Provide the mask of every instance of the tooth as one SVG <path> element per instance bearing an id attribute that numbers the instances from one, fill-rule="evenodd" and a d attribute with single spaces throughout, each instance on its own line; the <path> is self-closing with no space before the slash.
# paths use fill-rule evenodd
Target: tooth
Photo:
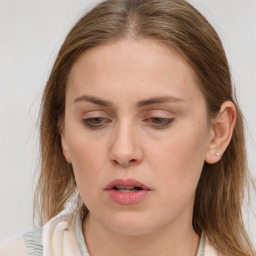
<path id="1" fill-rule="evenodd" d="M 121 189 L 134 189 L 136 187 L 126 186 L 116 186 L 116 188 Z"/>
<path id="2" fill-rule="evenodd" d="M 128 193 L 137 191 L 137 189 L 117 189 L 117 191 L 124 193 Z"/>

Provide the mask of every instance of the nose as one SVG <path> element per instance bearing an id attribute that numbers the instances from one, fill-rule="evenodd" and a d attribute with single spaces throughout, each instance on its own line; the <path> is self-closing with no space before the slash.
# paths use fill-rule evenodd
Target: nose
<path id="1" fill-rule="evenodd" d="M 138 137 L 140 136 L 136 132 L 135 128 L 130 125 L 126 124 L 122 124 L 113 131 L 111 147 L 110 151 L 110 155 L 109 157 L 113 165 L 119 165 L 123 167 L 128 167 L 132 165 L 132 166 L 140 164 L 143 158 L 143 154 L 141 146 L 140 148 Z"/>

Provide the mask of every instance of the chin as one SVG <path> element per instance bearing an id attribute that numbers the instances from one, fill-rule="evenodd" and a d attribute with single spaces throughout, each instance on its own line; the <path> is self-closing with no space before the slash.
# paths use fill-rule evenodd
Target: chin
<path id="1" fill-rule="evenodd" d="M 152 231 L 148 226 L 136 225 L 132 225 L 134 226 L 128 225 L 123 224 L 118 226 L 117 225 L 109 227 L 114 232 L 124 236 L 139 236 L 144 235 L 150 233 L 150 231 Z M 116 222 L 115 224 L 117 224 Z"/>
<path id="2" fill-rule="evenodd" d="M 147 234 L 154 230 L 154 229 L 155 228 L 150 225 L 152 222 L 151 220 L 144 217 L 140 214 L 135 214 L 131 215 L 131 214 L 121 213 L 117 214 L 111 218 L 111 221 L 108 220 L 106 226 L 113 231 L 121 235 L 131 236 L 135 236 Z"/>

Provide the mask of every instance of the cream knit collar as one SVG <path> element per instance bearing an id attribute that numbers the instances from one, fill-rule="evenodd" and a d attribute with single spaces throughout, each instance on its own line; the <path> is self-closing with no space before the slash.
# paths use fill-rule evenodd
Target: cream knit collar
<path id="1" fill-rule="evenodd" d="M 82 244 L 83 238 L 77 231 L 76 226 L 81 225 L 81 221 L 80 214 L 74 215 L 74 214 L 63 211 L 55 217 L 48 222 L 43 228 L 42 240 L 43 246 L 43 256 L 89 256 L 86 246 Z M 217 256 L 218 254 L 216 250 L 212 247 L 207 239 L 205 239 L 205 246 L 203 255 L 199 254 L 198 256 Z"/>

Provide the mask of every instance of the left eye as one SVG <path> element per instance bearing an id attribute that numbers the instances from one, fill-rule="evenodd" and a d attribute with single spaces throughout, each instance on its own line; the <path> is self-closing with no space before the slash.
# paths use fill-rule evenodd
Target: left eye
<path id="1" fill-rule="evenodd" d="M 82 121 L 84 125 L 85 126 L 92 129 L 96 128 L 95 129 L 103 127 L 106 123 L 110 123 L 110 120 L 106 118 L 100 117 L 94 117 L 96 118 L 91 118 L 83 119 Z"/>
<path id="2" fill-rule="evenodd" d="M 174 118 L 167 118 L 157 117 L 154 117 L 150 118 L 143 120 L 148 123 L 151 123 L 151 125 L 159 128 L 163 128 L 168 126 L 172 123 L 173 119 Z"/>

